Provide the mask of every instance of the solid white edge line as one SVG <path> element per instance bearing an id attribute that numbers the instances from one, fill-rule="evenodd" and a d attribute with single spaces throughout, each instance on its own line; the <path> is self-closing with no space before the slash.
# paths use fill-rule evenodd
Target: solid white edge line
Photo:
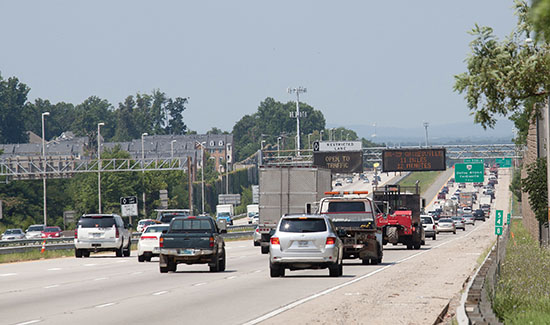
<path id="1" fill-rule="evenodd" d="M 55 285 L 51 285 L 44 287 L 44 289 L 48 289 L 58 287 L 60 286 L 57 284 L 53 284 Z"/>
<path id="2" fill-rule="evenodd" d="M 114 303 L 108 303 L 104 304 L 95 306 L 95 308 L 101 308 L 108 307 L 116 304 Z"/>
<path id="3" fill-rule="evenodd" d="M 16 273 L 7 273 L 3 274 L 0 274 L 1 277 L 14 276 L 18 274 Z"/>
<path id="4" fill-rule="evenodd" d="M 168 293 L 168 291 L 159 291 L 161 292 L 157 292 L 152 294 L 153 296 L 157 296 L 162 295 Z"/>
<path id="5" fill-rule="evenodd" d="M 480 228 L 478 227 L 463 236 L 459 237 L 453 239 L 440 244 L 429 249 L 412 255 L 385 266 L 381 268 L 349 281 L 304 298 L 274 310 L 266 314 L 255 319 L 248 321 L 242 325 L 254 325 L 264 321 L 275 316 L 307 302 L 357 282 L 383 271 L 395 265 L 397 265 L 408 260 L 426 253 L 433 249 L 438 248 L 447 244 L 466 237 Z"/>
<path id="6" fill-rule="evenodd" d="M 41 320 L 32 320 L 31 321 L 21 322 L 23 323 L 18 323 L 15 325 L 25 325 L 37 323 L 43 321 Z"/>

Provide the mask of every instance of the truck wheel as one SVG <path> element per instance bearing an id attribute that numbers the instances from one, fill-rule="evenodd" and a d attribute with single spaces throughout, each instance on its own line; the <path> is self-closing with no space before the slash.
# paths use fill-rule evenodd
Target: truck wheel
<path id="1" fill-rule="evenodd" d="M 377 265 L 378 263 L 378 259 L 376 258 L 371 258 L 370 260 L 370 264 L 373 265 Z"/>
<path id="2" fill-rule="evenodd" d="M 131 242 L 129 239 L 127 247 L 123 250 L 123 256 L 128 257 L 130 256 L 131 252 Z"/>
<path id="3" fill-rule="evenodd" d="M 254 241 L 254 246 L 260 246 L 260 243 L 256 241 Z"/>
<path id="4" fill-rule="evenodd" d="M 407 248 L 408 250 L 409 248 L 409 250 L 413 248 L 413 244 L 412 243 L 408 243 L 406 244 Z"/>
<path id="5" fill-rule="evenodd" d="M 79 249 L 75 249 L 75 257 L 77 258 L 81 258 L 82 256 L 82 250 Z"/>
<path id="6" fill-rule="evenodd" d="M 123 255 L 123 245 L 122 242 L 120 248 L 117 248 L 115 252 L 116 252 L 116 257 L 122 257 Z"/>
<path id="7" fill-rule="evenodd" d="M 88 250 L 82 250 L 82 256 L 87 258 L 88 257 L 90 256 L 90 251 Z"/>
<path id="8" fill-rule="evenodd" d="M 456 234 L 456 230 L 455 231 L 454 229 L 453 234 Z"/>
<path id="9" fill-rule="evenodd" d="M 416 250 L 420 249 L 421 245 L 421 242 L 417 242 L 419 243 L 415 243 L 413 246 L 415 250 Z"/>
<path id="10" fill-rule="evenodd" d="M 145 256 L 143 255 L 138 255 L 138 262 L 144 262 L 145 260 Z"/>
<path id="11" fill-rule="evenodd" d="M 225 271 L 226 267 L 226 256 L 225 249 L 223 249 L 222 257 L 219 263 L 219 267 L 218 271 L 221 272 Z"/>
<path id="12" fill-rule="evenodd" d="M 261 253 L 264 254 L 268 254 L 269 252 L 269 246 L 261 246 Z"/>
<path id="13" fill-rule="evenodd" d="M 362 264 L 365 265 L 366 265 L 370 264 L 370 262 L 369 258 L 363 258 L 362 260 Z"/>
<path id="14" fill-rule="evenodd" d="M 464 231 L 465 231 L 465 227 L 461 229 L 463 230 Z"/>
<path id="15" fill-rule="evenodd" d="M 167 267 L 168 271 L 175 272 L 176 272 L 177 266 L 173 258 L 168 258 L 167 263 Z"/>
<path id="16" fill-rule="evenodd" d="M 159 267 L 160 271 L 160 273 L 168 273 L 168 267 L 161 267 L 163 266 Z"/>
<path id="17" fill-rule="evenodd" d="M 399 238 L 398 238 L 399 236 L 397 227 L 389 227 L 387 230 L 387 232 L 388 242 L 393 243 L 397 243 Z"/>
<path id="18" fill-rule="evenodd" d="M 436 234 L 434 234 L 432 238 L 434 240 L 436 240 Z"/>
<path id="19" fill-rule="evenodd" d="M 280 277 L 284 276 L 284 268 L 276 264 L 270 263 L 270 277 Z"/>

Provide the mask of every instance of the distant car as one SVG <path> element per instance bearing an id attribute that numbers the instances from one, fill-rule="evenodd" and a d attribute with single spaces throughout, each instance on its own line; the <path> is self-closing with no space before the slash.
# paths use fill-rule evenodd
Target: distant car
<path id="1" fill-rule="evenodd" d="M 464 183 L 459 183 L 459 188 L 466 188 L 466 184 Z"/>
<path id="2" fill-rule="evenodd" d="M 160 252 L 159 243 L 159 239 L 161 234 L 163 230 L 167 230 L 170 226 L 167 224 L 151 224 L 145 229 L 138 240 L 137 248 L 138 262 L 151 261 L 151 257 L 158 256 Z"/>
<path id="3" fill-rule="evenodd" d="M 343 185 L 341 181 L 336 181 L 334 185 L 335 186 L 342 186 Z"/>
<path id="4" fill-rule="evenodd" d="M 370 182 L 368 178 L 366 176 L 363 180 L 363 183 L 369 183 Z"/>
<path id="5" fill-rule="evenodd" d="M 475 217 L 471 214 L 467 214 L 462 217 L 466 225 L 467 224 L 475 225 Z"/>
<path id="6" fill-rule="evenodd" d="M 463 207 L 462 210 L 463 214 L 471 214 L 472 212 L 472 208 L 470 207 Z"/>
<path id="7" fill-rule="evenodd" d="M 346 179 L 346 183 L 353 183 L 353 179 L 351 177 Z"/>
<path id="8" fill-rule="evenodd" d="M 42 238 L 60 238 L 62 234 L 62 231 L 60 227 L 56 226 L 47 226 L 49 227 L 45 227 L 41 235 Z"/>
<path id="9" fill-rule="evenodd" d="M 141 219 L 143 220 L 139 220 L 138 222 L 137 229 L 136 227 L 137 232 L 143 232 L 148 226 L 156 224 L 160 224 L 160 222 L 156 220 L 150 219 Z"/>
<path id="10" fill-rule="evenodd" d="M 25 239 L 25 234 L 22 229 L 18 228 L 13 228 L 15 229 L 7 229 L 3 234 L 1 239 L 4 240 L 16 240 Z"/>
<path id="11" fill-rule="evenodd" d="M 338 277 L 343 275 L 343 244 L 330 220 L 327 216 L 315 215 L 298 215 L 286 215 L 281 218 L 273 235 L 270 240 L 269 253 L 270 251 L 270 277 L 280 277 L 285 275 L 285 269 L 293 270 L 308 269 L 321 269 L 328 268 L 330 277 Z"/>
<path id="12" fill-rule="evenodd" d="M 456 234 L 456 227 L 454 221 L 450 218 L 442 218 L 438 220 L 437 224 L 437 228 L 436 228 L 438 232 L 454 232 L 452 233 Z"/>
<path id="13" fill-rule="evenodd" d="M 259 226 L 257 226 L 254 231 L 253 236 L 253 240 L 254 246 L 261 246 L 261 233 L 259 231 Z"/>
<path id="14" fill-rule="evenodd" d="M 441 190 L 442 193 L 448 194 L 449 190 L 448 186 L 444 186 Z"/>
<path id="15" fill-rule="evenodd" d="M 465 231 L 465 223 L 463 219 L 463 217 L 455 216 L 456 217 L 452 217 L 452 221 L 453 220 L 455 224 L 455 228 L 458 229 L 463 229 L 461 230 Z"/>
<path id="16" fill-rule="evenodd" d="M 440 192 L 439 194 L 438 192 L 437 198 L 438 200 L 442 200 L 446 199 L 446 193 L 442 192 Z"/>
<path id="17" fill-rule="evenodd" d="M 425 235 L 425 237 L 430 237 L 434 240 L 436 240 L 437 228 L 434 220 L 431 216 L 427 215 L 421 215 L 421 221 L 424 229 Z"/>
<path id="18" fill-rule="evenodd" d="M 450 199 L 454 201 L 458 202 L 458 197 L 454 195 L 453 196 L 452 195 Z"/>
<path id="19" fill-rule="evenodd" d="M 484 222 L 485 222 L 486 216 L 485 218 L 485 213 L 484 211 L 480 209 L 476 209 L 473 213 L 473 216 L 475 220 L 480 220 Z"/>
<path id="20" fill-rule="evenodd" d="M 26 239 L 32 239 L 41 238 L 42 234 L 42 232 L 44 229 L 44 225 L 38 224 L 34 225 L 31 225 L 26 231 L 25 235 Z"/>

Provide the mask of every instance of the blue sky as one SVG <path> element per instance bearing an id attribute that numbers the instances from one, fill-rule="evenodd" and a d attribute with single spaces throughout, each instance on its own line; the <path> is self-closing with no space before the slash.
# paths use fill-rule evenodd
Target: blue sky
<path id="1" fill-rule="evenodd" d="M 213 126 L 228 130 L 245 114 L 254 114 L 260 102 L 268 96 L 285 102 L 296 98 L 286 92 L 287 87 L 304 86 L 309 91 L 300 98 L 323 112 L 330 125 L 369 125 L 405 127 L 428 121 L 433 125 L 472 121 L 462 96 L 452 91 L 453 75 L 465 71 L 464 60 L 469 52 L 468 44 L 473 38 L 466 33 L 477 23 L 494 27 L 498 36 L 505 37 L 516 24 L 511 0 L 411 1 L 134 1 L 4 1 L 0 3 L 0 28 L 3 32 L 0 50 L 0 71 L 3 77 L 16 76 L 31 87 L 30 97 L 77 103 L 94 94 L 116 105 L 130 94 L 147 93 L 158 88 L 171 97 L 191 97 L 184 119 L 190 129 L 205 132 Z"/>

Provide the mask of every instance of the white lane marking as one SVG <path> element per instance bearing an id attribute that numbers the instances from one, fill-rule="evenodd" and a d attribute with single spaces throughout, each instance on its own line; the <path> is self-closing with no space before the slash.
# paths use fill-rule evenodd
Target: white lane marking
<path id="1" fill-rule="evenodd" d="M 59 285 L 55 284 L 56 285 L 50 285 L 43 288 L 46 289 L 47 289 L 59 287 Z"/>
<path id="2" fill-rule="evenodd" d="M 228 280 L 237 278 L 237 276 L 236 276 L 230 276 L 225 278 Z"/>
<path id="3" fill-rule="evenodd" d="M 197 283 L 192 286 L 200 286 L 208 284 L 205 282 L 200 282 L 202 283 Z"/>
<path id="4" fill-rule="evenodd" d="M 94 263 L 90 264 L 85 264 L 83 265 L 87 267 L 91 266 L 95 266 L 97 264 L 92 264 Z"/>
<path id="5" fill-rule="evenodd" d="M 118 260 L 120 261 L 116 261 L 115 263 L 125 263 L 129 260 Z"/>
<path id="6" fill-rule="evenodd" d="M 63 269 L 60 268 L 52 268 L 48 269 L 48 271 L 58 271 Z"/>
<path id="7" fill-rule="evenodd" d="M 16 273 L 6 273 L 4 274 L 0 274 L 0 276 L 5 277 L 10 276 L 14 276 L 18 274 Z"/>
<path id="8" fill-rule="evenodd" d="M 238 246 L 238 248 L 246 248 L 246 246 L 242 245 L 243 246 Z"/>
<path id="9" fill-rule="evenodd" d="M 465 235 L 460 237 L 458 237 L 435 246 L 431 249 L 419 252 L 410 256 L 397 261 L 393 263 L 371 272 L 357 278 L 325 290 L 307 297 L 301 299 L 282 307 L 272 311 L 264 315 L 243 324 L 246 325 L 254 325 L 264 321 L 277 315 L 282 313 L 295 307 L 322 296 L 330 293 L 347 286 L 360 281 L 366 278 L 370 277 L 391 267 L 431 251 L 432 249 L 440 247 L 450 243 L 456 240 L 467 237 L 472 233 L 478 230 L 480 228 L 476 228 Z"/>
<path id="10" fill-rule="evenodd" d="M 259 273 L 263 271 L 261 270 L 257 270 L 253 271 L 253 273 Z"/>
<path id="11" fill-rule="evenodd" d="M 114 303 L 107 303 L 105 304 L 104 304 L 96 306 L 96 308 L 101 308 L 108 307 L 116 304 Z"/>
<path id="12" fill-rule="evenodd" d="M 152 294 L 153 296 L 157 296 L 162 295 L 168 293 L 168 291 L 159 291 L 161 292 L 157 292 Z"/>
<path id="13" fill-rule="evenodd" d="M 137 271 L 139 272 L 134 272 L 130 274 L 132 275 L 138 275 L 144 273 L 141 271 Z"/>
<path id="14" fill-rule="evenodd" d="M 106 277 L 102 277 L 94 279 L 94 281 L 97 281 L 109 279 Z"/>
<path id="15" fill-rule="evenodd" d="M 41 320 L 33 320 L 29 321 L 20 323 L 15 324 L 17 325 L 25 325 L 37 323 L 43 321 Z"/>

